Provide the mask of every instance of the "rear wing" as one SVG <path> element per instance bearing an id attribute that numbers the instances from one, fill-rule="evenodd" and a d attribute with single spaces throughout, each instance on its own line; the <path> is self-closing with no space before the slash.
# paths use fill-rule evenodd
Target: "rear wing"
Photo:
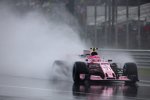
<path id="1" fill-rule="evenodd" d="M 83 50 L 83 54 L 86 55 L 90 55 L 91 53 L 91 51 L 89 50 Z"/>

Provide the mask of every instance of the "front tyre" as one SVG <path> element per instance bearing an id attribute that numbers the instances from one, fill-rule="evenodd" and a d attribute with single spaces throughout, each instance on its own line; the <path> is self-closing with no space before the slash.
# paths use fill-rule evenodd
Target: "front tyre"
<path id="1" fill-rule="evenodd" d="M 75 62 L 73 66 L 73 73 L 72 74 L 74 83 L 79 83 L 83 81 L 85 81 L 80 79 L 80 74 L 88 74 L 88 70 L 86 64 L 83 62 Z"/>
<path id="2" fill-rule="evenodd" d="M 131 81 L 130 82 L 126 81 L 126 83 L 136 83 L 138 80 L 138 76 L 137 65 L 134 63 L 125 63 L 123 69 L 123 75 L 128 77 Z"/>

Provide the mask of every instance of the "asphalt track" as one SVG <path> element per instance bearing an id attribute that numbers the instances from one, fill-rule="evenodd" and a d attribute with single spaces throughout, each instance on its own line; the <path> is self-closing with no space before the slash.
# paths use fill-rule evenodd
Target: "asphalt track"
<path id="1" fill-rule="evenodd" d="M 78 85 L 74 85 L 73 82 L 69 81 L 52 81 L 48 80 L 34 79 L 19 77 L 5 76 L 1 76 L 0 79 L 0 100 L 149 100 L 150 98 L 150 85 L 149 81 L 143 82 L 139 82 L 135 85 L 126 85 L 122 82 L 110 84 L 98 84 Z"/>

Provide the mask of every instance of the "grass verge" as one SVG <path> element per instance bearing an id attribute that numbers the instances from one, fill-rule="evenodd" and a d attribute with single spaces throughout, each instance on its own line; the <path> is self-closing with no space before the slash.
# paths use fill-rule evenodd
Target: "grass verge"
<path id="1" fill-rule="evenodd" d="M 146 76 L 150 76 L 150 68 L 138 68 L 138 71 L 139 75 Z"/>

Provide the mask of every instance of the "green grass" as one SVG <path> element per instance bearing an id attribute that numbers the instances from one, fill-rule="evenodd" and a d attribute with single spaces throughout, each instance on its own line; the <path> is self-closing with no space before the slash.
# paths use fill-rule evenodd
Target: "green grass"
<path id="1" fill-rule="evenodd" d="M 150 76 L 150 68 L 138 68 L 138 71 L 139 75 L 146 76 Z"/>

